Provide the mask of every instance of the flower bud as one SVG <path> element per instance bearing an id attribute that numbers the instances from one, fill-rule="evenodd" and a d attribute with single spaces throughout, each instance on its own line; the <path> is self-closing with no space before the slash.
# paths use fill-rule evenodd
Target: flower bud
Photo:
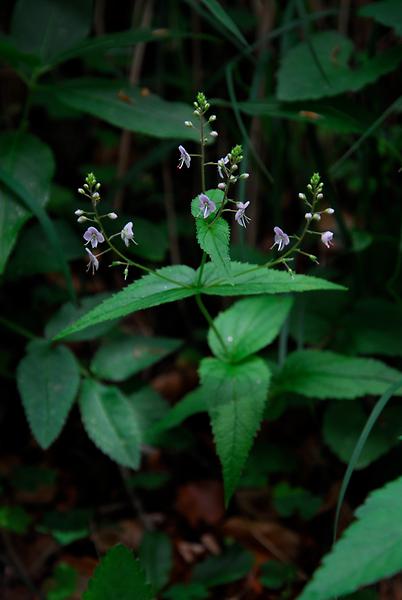
<path id="1" fill-rule="evenodd" d="M 328 208 L 324 210 L 324 213 L 332 215 L 335 212 L 333 208 Z"/>
<path id="2" fill-rule="evenodd" d="M 84 214 L 84 211 L 82 209 L 77 209 L 74 213 L 76 216 L 80 216 Z"/>
<path id="3" fill-rule="evenodd" d="M 82 223 L 89 220 L 88 218 L 84 216 L 80 216 L 77 220 L 78 223 Z"/>
<path id="4" fill-rule="evenodd" d="M 229 181 L 233 183 L 235 183 L 237 181 L 237 177 L 233 176 L 230 176 Z"/>
<path id="5" fill-rule="evenodd" d="M 89 187 L 87 183 L 86 183 L 82 186 L 87 190 L 89 189 Z"/>
<path id="6" fill-rule="evenodd" d="M 220 183 L 219 183 L 217 187 L 219 188 L 217 189 L 224 190 L 225 190 L 226 186 L 226 184 L 222 182 Z"/>
<path id="7" fill-rule="evenodd" d="M 118 215 L 116 213 L 112 212 L 111 212 L 107 214 L 107 217 L 112 220 L 114 220 L 118 218 Z"/>
<path id="8" fill-rule="evenodd" d="M 311 212 L 307 212 L 305 215 L 305 219 L 307 220 L 311 220 L 313 216 Z"/>
<path id="9" fill-rule="evenodd" d="M 321 219 L 321 215 L 319 213 L 315 213 L 314 215 L 313 213 L 312 219 L 316 221 L 320 221 Z"/>
<path id="10" fill-rule="evenodd" d="M 98 192 L 96 192 L 92 194 L 92 199 L 95 200 L 99 200 L 100 196 Z"/>
<path id="11" fill-rule="evenodd" d="M 211 131 L 210 134 L 210 136 L 214 138 L 218 137 L 218 132 L 216 131 Z"/>
<path id="12" fill-rule="evenodd" d="M 321 193 L 320 193 L 317 195 L 317 199 L 320 200 L 324 199 L 323 198 L 323 194 Z"/>
<path id="13" fill-rule="evenodd" d="M 85 190 L 82 188 L 78 188 L 78 193 L 83 194 L 85 194 Z"/>
<path id="14" fill-rule="evenodd" d="M 308 184 L 307 187 L 308 190 L 312 191 L 312 187 L 311 184 Z"/>
<path id="15" fill-rule="evenodd" d="M 95 190 L 99 190 L 101 186 L 101 184 L 102 183 L 98 182 L 95 187 Z"/>
<path id="16" fill-rule="evenodd" d="M 249 173 L 245 172 L 246 173 L 242 173 L 239 177 L 241 179 L 248 179 L 249 177 Z"/>
<path id="17" fill-rule="evenodd" d="M 302 201 L 306 201 L 306 195 L 303 193 L 299 193 L 298 195 L 299 199 L 304 200 Z"/>
<path id="18" fill-rule="evenodd" d="M 231 166 L 231 171 L 235 171 L 238 170 L 238 165 L 235 164 Z"/>
<path id="19" fill-rule="evenodd" d="M 209 122 L 212 122 L 216 120 L 216 115 L 211 115 L 209 118 Z"/>
<path id="20" fill-rule="evenodd" d="M 193 123 L 190 121 L 185 121 L 184 123 L 186 127 L 191 128 L 193 127 Z"/>

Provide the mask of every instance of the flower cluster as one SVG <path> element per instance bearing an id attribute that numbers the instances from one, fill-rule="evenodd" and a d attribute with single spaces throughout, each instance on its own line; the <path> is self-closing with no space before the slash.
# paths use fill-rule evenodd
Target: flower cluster
<path id="1" fill-rule="evenodd" d="M 78 189 L 78 193 L 85 196 L 91 200 L 93 211 L 88 211 L 81 209 L 77 209 L 74 214 L 78 217 L 77 221 L 80 223 L 89 222 L 95 223 L 87 228 L 83 235 L 85 242 L 85 246 L 90 245 L 92 249 L 97 249 L 100 244 L 107 243 L 108 248 L 96 255 L 88 248 L 85 248 L 89 259 L 87 270 L 93 273 L 99 269 L 99 257 L 109 251 L 114 250 L 117 254 L 121 256 L 121 254 L 114 246 L 111 241 L 114 237 L 119 236 L 128 248 L 130 241 L 137 244 L 134 238 L 133 223 L 129 222 L 119 231 L 111 235 L 107 235 L 102 220 L 107 218 L 111 220 L 115 220 L 119 217 L 115 212 L 111 212 L 104 214 L 99 214 L 97 208 L 101 198 L 99 190 L 101 185 L 97 180 L 93 173 L 89 173 L 86 177 L 83 187 Z M 128 267 L 128 262 L 118 264 L 126 264 L 126 271 Z"/>

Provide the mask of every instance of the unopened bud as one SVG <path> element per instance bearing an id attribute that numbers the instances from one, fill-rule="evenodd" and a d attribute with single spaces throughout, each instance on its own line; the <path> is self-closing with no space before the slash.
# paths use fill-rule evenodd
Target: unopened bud
<path id="1" fill-rule="evenodd" d="M 324 199 L 323 198 L 323 194 L 321 193 L 320 193 L 317 195 L 317 199 L 320 200 Z"/>
<path id="2" fill-rule="evenodd" d="M 305 214 L 305 219 L 307 220 L 311 220 L 313 216 L 311 212 L 309 212 Z"/>
<path id="3" fill-rule="evenodd" d="M 108 213 L 107 216 L 109 219 L 114 220 L 118 218 L 118 215 L 116 213 L 112 212 L 110 213 Z"/>
<path id="4" fill-rule="evenodd" d="M 230 176 L 229 181 L 233 183 L 237 181 L 237 177 L 233 176 Z"/>
<path id="5" fill-rule="evenodd" d="M 87 190 L 89 189 L 89 187 L 87 183 L 86 183 L 82 186 Z"/>
<path id="6" fill-rule="evenodd" d="M 246 173 L 242 173 L 239 177 L 241 179 L 248 179 L 249 177 L 249 173 L 245 172 Z"/>
<path id="7" fill-rule="evenodd" d="M 76 216 L 80 216 L 84 214 L 84 211 L 82 209 L 77 209 L 74 213 Z"/>
<path id="8" fill-rule="evenodd" d="M 80 216 L 77 220 L 78 223 L 82 223 L 89 220 L 88 218 L 84 216 Z"/>
<path id="9" fill-rule="evenodd" d="M 310 254 L 308 256 L 310 260 L 314 262 L 318 262 L 317 259 L 318 258 L 314 255 Z"/>
<path id="10" fill-rule="evenodd" d="M 78 193 L 83 194 L 85 194 L 85 190 L 82 188 L 78 188 Z"/>
<path id="11" fill-rule="evenodd" d="M 231 166 L 231 171 L 235 171 L 238 170 L 238 165 L 235 164 Z"/>
<path id="12" fill-rule="evenodd" d="M 92 199 L 95 200 L 99 200 L 100 196 L 98 192 L 96 192 L 92 194 Z"/>
<path id="13" fill-rule="evenodd" d="M 335 212 L 333 208 L 328 208 L 323 211 L 327 214 L 328 214 L 332 215 Z"/>
<path id="14" fill-rule="evenodd" d="M 226 186 L 226 184 L 222 182 L 223 183 L 219 183 L 218 185 L 218 189 L 223 190 L 225 190 Z"/>
<path id="15" fill-rule="evenodd" d="M 210 136 L 215 138 L 218 137 L 218 132 L 216 131 L 211 131 L 210 134 Z"/>
<path id="16" fill-rule="evenodd" d="M 184 123 L 186 127 L 191 128 L 193 127 L 193 123 L 190 121 L 185 121 Z"/>
<path id="17" fill-rule="evenodd" d="M 99 190 L 101 186 L 101 184 L 102 183 L 98 182 L 95 187 L 95 190 Z"/>
<path id="18" fill-rule="evenodd" d="M 308 190 L 312 191 L 312 187 L 311 184 L 308 184 L 307 187 Z"/>
<path id="19" fill-rule="evenodd" d="M 321 219 L 321 217 L 319 213 L 315 213 L 312 217 L 312 219 L 316 221 L 320 221 Z"/>
<path id="20" fill-rule="evenodd" d="M 298 195 L 299 199 L 304 200 L 302 201 L 306 201 L 306 195 L 303 193 L 299 193 Z"/>
<path id="21" fill-rule="evenodd" d="M 216 120 L 216 115 L 211 115 L 209 118 L 209 122 L 212 122 Z"/>

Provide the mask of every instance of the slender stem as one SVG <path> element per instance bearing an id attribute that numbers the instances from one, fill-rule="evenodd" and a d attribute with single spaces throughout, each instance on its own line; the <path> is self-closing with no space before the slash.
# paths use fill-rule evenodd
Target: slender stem
<path id="1" fill-rule="evenodd" d="M 197 287 L 200 287 L 203 273 L 205 264 L 206 263 L 207 255 L 205 251 L 204 251 L 202 256 L 201 263 L 199 268 L 199 272 L 197 280 Z"/>
<path id="2" fill-rule="evenodd" d="M 20 325 L 9 320 L 3 317 L 0 317 L 0 324 L 4 325 L 5 327 L 14 332 L 19 334 L 27 339 L 32 340 L 38 338 L 34 334 L 26 329 Z"/>
<path id="3" fill-rule="evenodd" d="M 205 180 L 205 153 L 204 130 L 204 126 L 203 117 L 204 116 L 200 115 L 200 135 L 201 155 L 200 168 L 201 180 L 201 184 L 202 192 L 205 192 L 206 185 Z"/>
<path id="4" fill-rule="evenodd" d="M 199 293 L 197 293 L 195 297 L 198 306 L 201 312 L 207 321 L 212 330 L 219 341 L 225 354 L 227 354 L 227 347 L 220 333 L 216 327 L 211 316 L 208 311 L 203 302 Z"/>

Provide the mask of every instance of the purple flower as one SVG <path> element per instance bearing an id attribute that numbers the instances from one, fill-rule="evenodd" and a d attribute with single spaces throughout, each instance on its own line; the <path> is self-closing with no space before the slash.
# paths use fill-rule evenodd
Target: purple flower
<path id="1" fill-rule="evenodd" d="M 275 236 L 274 239 L 274 243 L 271 249 L 275 246 L 277 245 L 278 247 L 278 251 L 282 251 L 290 242 L 289 236 L 280 228 L 276 226 L 274 229 Z"/>
<path id="2" fill-rule="evenodd" d="M 321 236 L 321 240 L 324 245 L 328 248 L 330 248 L 333 244 L 333 233 L 329 231 L 325 231 Z"/>
<path id="3" fill-rule="evenodd" d="M 223 169 L 225 166 L 229 161 L 229 157 L 227 156 L 218 160 L 218 171 L 219 175 L 222 179 L 224 178 Z"/>
<path id="4" fill-rule="evenodd" d="M 102 233 L 95 228 L 96 227 L 90 226 L 85 232 L 83 236 L 83 237 L 86 241 L 86 246 L 89 242 L 91 244 L 92 248 L 96 248 L 98 245 L 98 243 L 102 243 L 106 240 L 105 239 Z"/>
<path id="5" fill-rule="evenodd" d="M 179 170 L 183 167 L 184 163 L 188 169 L 190 167 L 191 159 L 190 155 L 188 153 L 183 146 L 179 145 L 178 150 L 179 148 L 180 156 L 178 166 Z"/>
<path id="6" fill-rule="evenodd" d="M 240 202 L 236 203 L 236 206 L 238 209 L 235 215 L 235 219 L 241 226 L 246 227 L 248 222 L 252 220 L 246 215 L 245 216 L 245 212 L 250 203 L 249 201 L 248 201 L 244 203 Z"/>
<path id="7" fill-rule="evenodd" d="M 121 237 L 127 247 L 129 246 L 129 242 L 131 241 L 136 244 L 135 239 L 134 241 L 133 224 L 132 222 L 128 222 L 121 231 Z"/>
<path id="8" fill-rule="evenodd" d="M 216 210 L 216 206 L 214 202 L 211 200 L 209 198 L 206 194 L 201 193 L 199 196 L 199 207 L 204 219 L 206 218 L 212 213 Z"/>
<path id="9" fill-rule="evenodd" d="M 91 268 L 92 270 L 92 275 L 94 275 L 95 271 L 98 270 L 99 266 L 99 262 L 96 256 L 87 248 L 85 248 L 85 249 L 88 254 L 89 258 L 89 262 L 87 268 L 87 273 Z"/>

